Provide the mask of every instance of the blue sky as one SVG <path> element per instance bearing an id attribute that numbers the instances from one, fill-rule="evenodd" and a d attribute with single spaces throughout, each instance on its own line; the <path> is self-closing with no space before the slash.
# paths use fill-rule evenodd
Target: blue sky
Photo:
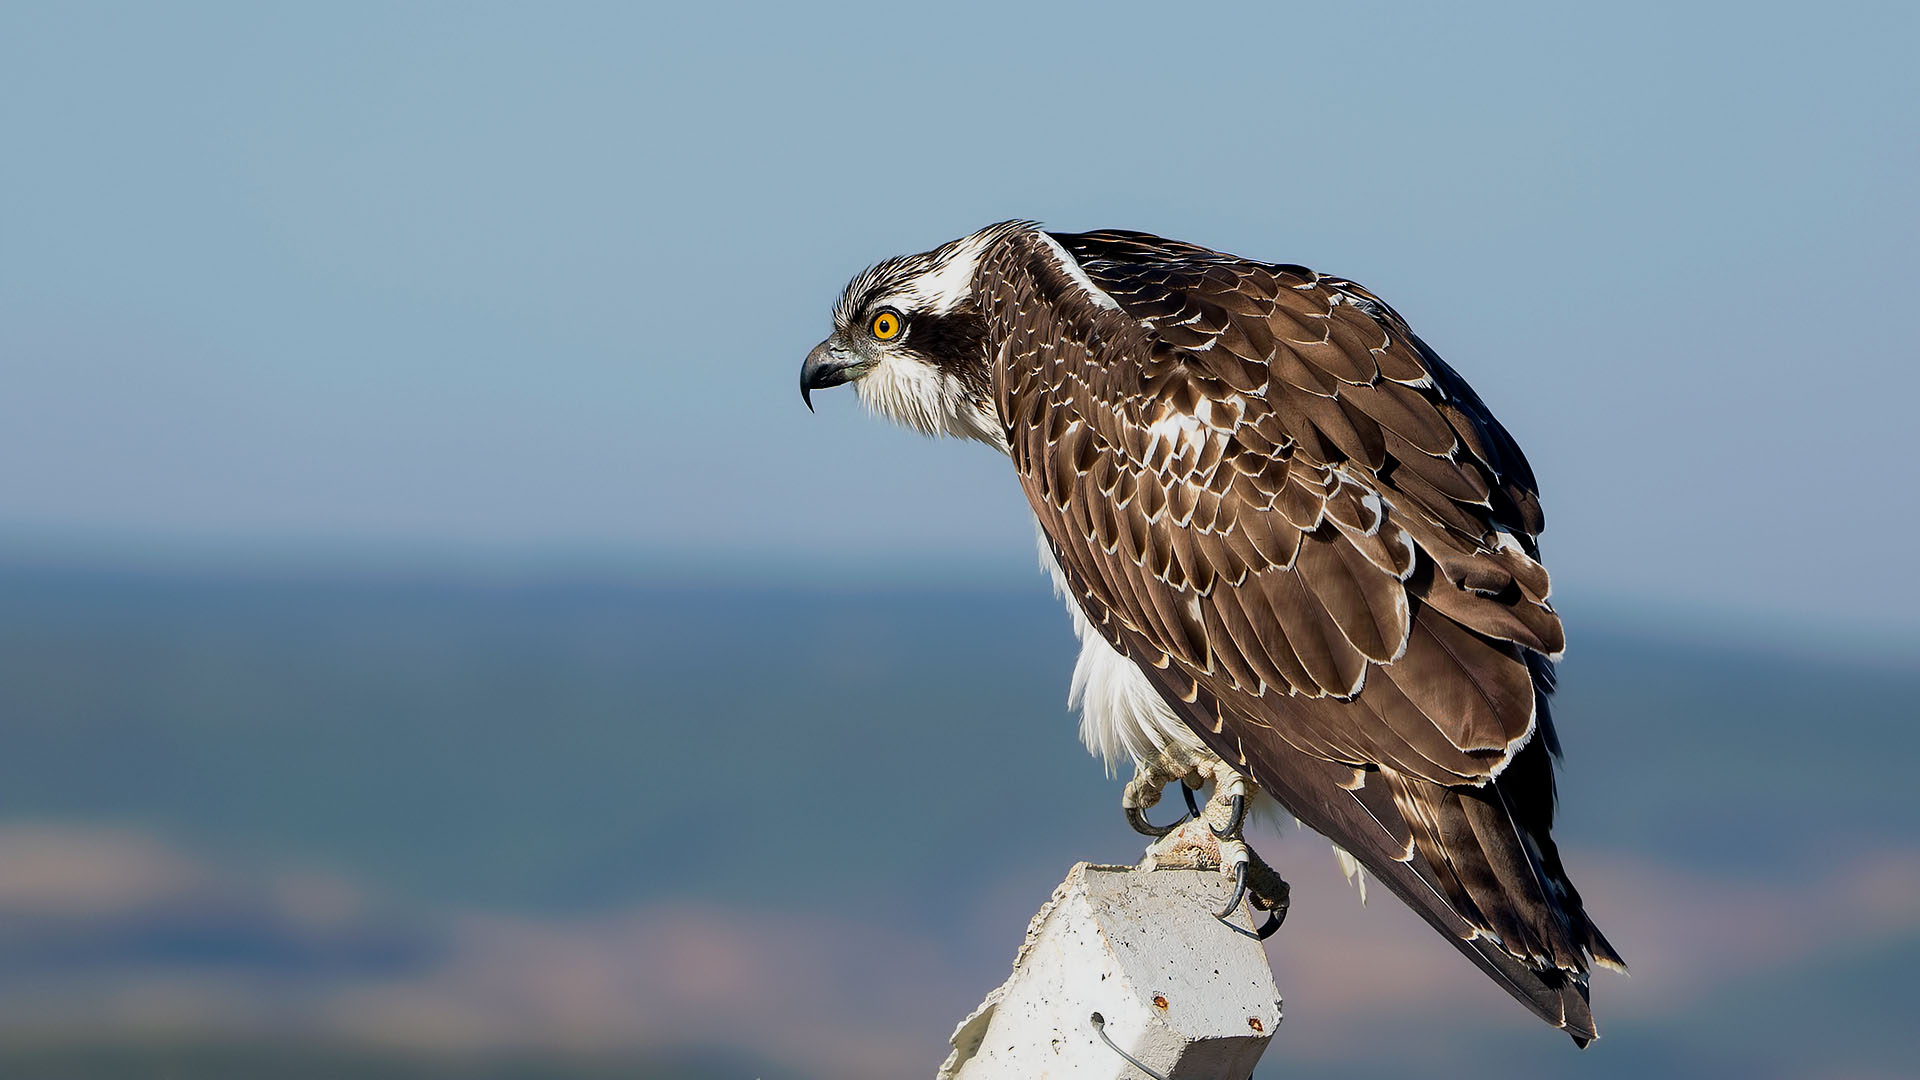
<path id="1" fill-rule="evenodd" d="M 826 395 L 819 417 L 799 407 L 795 373 L 845 279 L 868 262 L 1019 215 L 1069 229 L 1129 226 L 1352 276 L 1388 298 L 1476 386 L 1521 439 L 1543 479 L 1555 580 L 1576 602 L 1748 616 L 1759 625 L 1914 629 L 1910 404 L 1920 386 L 1907 316 L 1920 281 L 1914 8 L 1906 5 L 1446 5 L 1100 6 L 705 6 L 666 13 L 637 5 L 9 5 L 0 17 L 0 548 L 602 563 L 654 567 L 733 558 L 840 579 L 1028 565 L 1030 526 L 1006 465 L 978 447 L 928 444 L 859 415 L 848 394 Z"/>

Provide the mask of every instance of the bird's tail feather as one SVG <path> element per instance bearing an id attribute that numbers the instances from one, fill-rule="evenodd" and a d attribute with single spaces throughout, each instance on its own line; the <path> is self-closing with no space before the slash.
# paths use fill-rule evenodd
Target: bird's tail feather
<path id="1" fill-rule="evenodd" d="M 1543 745 L 1524 748 L 1499 779 L 1481 788 L 1451 788 L 1384 770 L 1355 770 L 1299 753 L 1296 761 L 1252 761 L 1254 776 L 1311 828 L 1333 837 L 1376 877 L 1522 1004 L 1584 1046 L 1599 1034 L 1588 1004 L 1587 973 L 1592 962 L 1625 969 L 1618 955 L 1587 916 L 1546 831 L 1551 821 L 1551 762 Z M 1542 807 L 1539 770 L 1545 770 L 1546 818 L 1530 817 Z M 1290 754 L 1284 746 L 1266 745 L 1262 754 Z"/>
<path id="2" fill-rule="evenodd" d="M 1524 749 L 1502 777 L 1480 788 L 1442 786 L 1416 778 L 1382 772 L 1396 807 L 1411 830 L 1416 855 L 1402 864 L 1424 885 L 1409 902 L 1438 927 L 1437 914 L 1469 926 L 1467 934 L 1454 936 L 1461 948 L 1494 964 L 1509 989 L 1525 988 L 1525 999 L 1550 1022 L 1565 1028 L 1581 1045 L 1597 1036 L 1587 997 L 1587 973 L 1595 963 L 1624 968 L 1619 956 L 1586 914 L 1578 892 L 1567 877 L 1547 828 L 1551 821 L 1515 811 L 1522 802 L 1507 789 L 1533 780 L 1529 772 L 1551 768 L 1544 749 L 1531 754 Z"/>
<path id="3" fill-rule="evenodd" d="M 1587 916 L 1550 837 L 1555 801 L 1552 757 L 1557 750 L 1547 702 L 1554 678 L 1550 664 L 1530 658 L 1538 709 L 1535 737 L 1519 750 L 1498 777 L 1481 786 L 1446 786 L 1378 767 L 1346 765 L 1296 748 L 1284 738 L 1262 739 L 1252 746 L 1212 723 L 1214 704 L 1209 700 L 1187 701 L 1155 666 L 1141 664 L 1141 669 L 1217 753 L 1241 766 L 1302 823 L 1338 844 L 1516 999 L 1583 1047 L 1599 1035 L 1588 1002 L 1588 970 L 1594 964 L 1625 970 L 1624 962 Z"/>

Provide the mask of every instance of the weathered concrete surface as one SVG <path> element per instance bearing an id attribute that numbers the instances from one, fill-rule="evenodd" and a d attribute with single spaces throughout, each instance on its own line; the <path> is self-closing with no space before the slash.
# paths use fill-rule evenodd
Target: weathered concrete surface
<path id="1" fill-rule="evenodd" d="M 1033 920 L 1009 977 L 954 1031 L 953 1052 L 939 1072 L 939 1080 L 1145 1080 L 1143 1074 L 1099 1038 L 1091 1016 L 1101 1014 L 1106 1036 L 1144 1065 L 1174 1080 L 1239 1080 L 1250 1075 L 1281 1019 L 1280 1000 L 1264 950 L 1251 938 L 1231 932 L 1211 917 L 1229 898 L 1232 885 L 1216 871 L 1097 866 L 1078 863 Z M 1244 904 L 1233 918 L 1247 926 L 1248 912 Z"/>

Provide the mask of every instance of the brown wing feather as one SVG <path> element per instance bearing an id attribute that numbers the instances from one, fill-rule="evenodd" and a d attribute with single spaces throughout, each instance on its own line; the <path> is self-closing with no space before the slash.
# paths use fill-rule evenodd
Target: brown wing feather
<path id="1" fill-rule="evenodd" d="M 1475 395 L 1386 305 L 1354 284 L 1294 267 L 1257 264 L 1144 234 L 1061 235 L 1016 233 L 987 253 L 975 281 L 997 361 L 993 384 L 1023 487 L 1082 610 L 1220 755 L 1248 771 L 1302 819 L 1346 848 L 1527 1006 L 1583 1041 L 1595 1034 L 1584 994 L 1588 962 L 1618 960 L 1586 917 L 1551 845 L 1551 764 L 1543 746 L 1550 672 L 1539 653 L 1558 653 L 1562 637 L 1537 557 L 1538 502 L 1524 456 Z"/>

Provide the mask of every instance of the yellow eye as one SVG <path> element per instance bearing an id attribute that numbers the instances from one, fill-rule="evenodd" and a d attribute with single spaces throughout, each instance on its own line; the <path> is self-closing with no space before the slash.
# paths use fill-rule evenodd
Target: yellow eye
<path id="1" fill-rule="evenodd" d="M 874 338 L 884 341 L 891 340 L 897 337 L 902 329 L 902 322 L 900 317 L 897 313 L 890 310 L 883 310 L 874 317 L 870 329 Z"/>

